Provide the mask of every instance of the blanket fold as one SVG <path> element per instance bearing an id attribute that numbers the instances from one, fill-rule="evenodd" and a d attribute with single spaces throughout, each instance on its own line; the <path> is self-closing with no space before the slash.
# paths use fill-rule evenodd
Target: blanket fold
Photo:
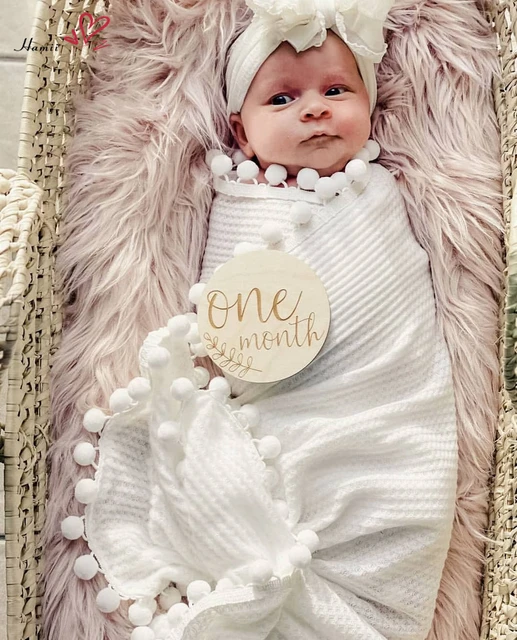
<path id="1" fill-rule="evenodd" d="M 430 628 L 453 522 L 457 466 L 456 418 L 450 363 L 445 341 L 438 328 L 427 254 L 414 237 L 394 177 L 379 164 L 373 165 L 370 183 L 360 195 L 348 190 L 325 205 L 309 192 L 218 180 L 200 281 L 207 282 L 217 266 L 232 257 L 237 242 L 259 240 L 259 229 L 268 219 L 284 226 L 285 250 L 308 263 L 320 277 L 328 293 L 331 311 L 330 333 L 319 355 L 299 373 L 280 382 L 263 385 L 245 382 L 225 373 L 233 398 L 198 388 L 186 342 L 172 338 L 165 327 L 149 336 L 141 352 L 141 374 L 151 378 L 152 394 L 109 419 L 101 436 L 96 499 L 85 508 L 88 542 L 112 587 L 131 599 L 158 595 L 172 581 L 183 588 L 195 579 L 208 582 L 213 591 L 195 603 L 175 625 L 166 626 L 163 614 L 155 636 L 169 640 L 284 640 L 289 639 L 424 640 Z M 314 209 L 309 225 L 289 227 L 288 208 L 302 198 Z M 254 441 L 274 435 L 281 443 L 281 453 L 272 460 L 262 460 Z M 261 416 L 258 424 L 247 430 L 238 418 L 240 404 L 253 403 Z M 180 376 L 191 382 L 193 389 L 179 401 L 166 394 L 172 382 Z M 156 348 L 172 355 L 168 366 L 157 366 Z M 316 534 L 317 545 L 303 544 L 307 530 Z M 163 420 L 171 424 L 169 436 L 164 437 Z"/>

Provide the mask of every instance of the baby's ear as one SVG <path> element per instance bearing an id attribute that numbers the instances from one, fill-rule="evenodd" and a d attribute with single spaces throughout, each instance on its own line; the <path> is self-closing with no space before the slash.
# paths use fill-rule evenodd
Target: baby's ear
<path id="1" fill-rule="evenodd" d="M 248 158 L 252 158 L 254 155 L 254 153 L 249 142 L 247 138 L 242 119 L 240 114 L 230 114 L 230 124 L 232 132 L 239 146 L 242 151 Z"/>

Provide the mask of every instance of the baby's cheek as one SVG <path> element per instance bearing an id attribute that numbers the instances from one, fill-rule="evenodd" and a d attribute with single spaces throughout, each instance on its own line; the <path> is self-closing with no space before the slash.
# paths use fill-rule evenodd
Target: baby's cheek
<path id="1" fill-rule="evenodd" d="M 346 124 L 344 139 L 352 140 L 357 143 L 364 142 L 368 139 L 371 131 L 371 122 L 369 118 L 365 118 L 363 114 L 358 113 L 356 116 L 351 118 Z"/>
<path id="2" fill-rule="evenodd" d="M 278 155 L 285 151 L 290 145 L 292 141 L 292 135 L 289 134 L 289 131 L 277 129 L 273 129 L 263 130 L 261 135 L 262 141 L 262 147 L 264 152 L 268 157 L 271 162 L 278 162 Z"/>

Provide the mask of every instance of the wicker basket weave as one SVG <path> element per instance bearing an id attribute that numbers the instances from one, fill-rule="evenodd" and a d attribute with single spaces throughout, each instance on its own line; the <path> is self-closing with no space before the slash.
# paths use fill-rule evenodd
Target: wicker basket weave
<path id="1" fill-rule="evenodd" d="M 483 617 L 481 631 L 481 640 L 517 640 L 517 422 L 516 418 L 517 392 L 517 238 L 515 234 L 517 222 L 516 200 L 512 207 L 512 196 L 515 187 L 517 160 L 516 152 L 517 134 L 517 78 L 516 71 L 517 41 L 517 4 L 511 0 L 496 2 L 488 16 L 496 32 L 502 71 L 502 82 L 494 82 L 494 99 L 501 136 L 501 158 L 503 174 L 503 183 L 506 257 L 504 305 L 501 309 L 501 324 L 503 335 L 500 351 L 501 372 L 500 395 L 500 407 L 495 448 L 495 465 L 490 490 L 490 504 L 488 536 L 494 541 L 485 551 L 487 561 L 485 569 L 483 599 Z"/>
<path id="2" fill-rule="evenodd" d="M 35 634 L 37 575 L 41 553 L 37 537 L 42 525 L 46 479 L 45 458 L 47 429 L 41 428 L 48 417 L 48 386 L 45 382 L 45 372 L 48 361 L 48 346 L 49 320 L 46 312 L 49 308 L 48 258 L 39 252 L 42 224 L 42 190 L 15 171 L 0 170 L 0 190 L 3 207 L 0 219 L 0 333 L 2 388 L 2 409 L 1 424 L 5 424 L 3 451 L 5 463 L 5 512 L 8 619 L 23 621 L 20 632 Z M 10 631 L 9 638 L 16 637 L 18 630 Z"/>
<path id="3" fill-rule="evenodd" d="M 79 15 L 86 10 L 94 16 L 106 15 L 110 0 L 38 0 L 31 36 L 33 49 L 28 53 L 17 172 L 0 169 L 0 452 L 5 461 L 7 589 L 7 640 L 35 640 L 41 637 L 40 592 L 43 557 L 40 538 L 45 506 L 46 478 L 45 461 L 49 435 L 49 362 L 59 345 L 61 326 L 61 305 L 53 268 L 66 183 L 63 162 L 73 125 L 70 98 L 74 92 L 85 89 L 88 79 L 86 63 L 90 50 L 86 45 L 81 49 L 66 42 L 62 37 L 77 28 Z M 517 511 L 516 494 L 517 424 L 512 402 L 517 403 L 517 234 L 517 206 L 512 220 L 516 228 L 512 233 L 511 197 L 516 177 L 516 71 L 517 3 L 496 1 L 486 16 L 498 35 L 504 82 L 494 84 L 494 96 L 500 128 L 505 201 L 506 245 L 508 258 L 506 302 L 501 311 L 501 324 L 504 328 L 504 342 L 501 346 L 501 407 L 492 484 L 489 536 L 495 541 L 486 550 L 487 561 L 484 585 L 481 640 L 517 640 Z"/>
<path id="4" fill-rule="evenodd" d="M 105 14 L 109 3 L 71 0 L 38 0 L 31 35 L 31 48 L 27 57 L 17 173 L 1 172 L 12 183 L 6 206 L 0 201 L 0 378 L 6 403 L 0 402 L 6 409 L 5 416 L 0 413 L 0 425 L 5 467 L 5 511 L 7 596 L 7 640 L 35 640 L 41 637 L 41 578 L 43 558 L 41 538 L 46 496 L 46 456 L 49 439 L 49 362 L 59 343 L 61 328 L 61 305 L 53 268 L 65 182 L 63 161 L 73 122 L 70 106 L 71 95 L 85 85 L 88 75 L 85 71 L 89 49 L 85 46 L 81 49 L 63 40 L 61 36 L 72 33 L 82 12 L 87 11 L 95 16 Z M 27 206 L 16 204 L 22 191 Z"/>

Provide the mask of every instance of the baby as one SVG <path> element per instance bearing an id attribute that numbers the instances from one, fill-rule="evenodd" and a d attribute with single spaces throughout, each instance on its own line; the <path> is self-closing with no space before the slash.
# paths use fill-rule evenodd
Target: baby
<path id="1" fill-rule="evenodd" d="M 457 466 L 456 418 L 449 353 L 438 327 L 428 257 L 415 238 L 395 179 L 382 165 L 370 162 L 378 156 L 378 145 L 369 138 L 377 94 L 374 66 L 386 51 L 381 29 L 390 3 L 363 9 L 349 2 L 341 13 L 334 2 L 306 2 L 307 15 L 293 16 L 288 9 L 268 12 L 255 3 L 255 20 L 231 48 L 226 76 L 229 122 L 244 158 L 233 172 L 217 157 L 209 157 L 216 194 L 210 214 L 209 229 L 200 280 L 206 283 L 241 241 L 264 241 L 263 223 L 276 223 L 283 231 L 283 241 L 275 247 L 306 261 L 325 283 L 331 307 L 331 328 L 321 353 L 305 369 L 278 383 L 258 385 L 244 382 L 224 373 L 238 402 L 259 408 L 261 420 L 252 433 L 256 439 L 273 434 L 282 442 L 282 454 L 274 463 L 280 479 L 271 492 L 292 533 L 316 532 L 319 540 L 298 584 L 293 573 L 288 596 L 250 629 L 248 637 L 264 639 L 358 639 L 424 640 L 429 632 L 453 522 Z M 301 203 L 310 205 L 313 216 L 302 226 L 292 210 Z M 367 163 L 367 185 L 347 169 L 361 161 Z M 318 183 L 333 178 L 336 188 L 318 192 Z M 316 171 L 312 186 L 306 182 L 306 170 Z M 280 186 L 278 168 L 286 170 Z"/>
<path id="2" fill-rule="evenodd" d="M 137 401 L 107 420 L 100 443 L 99 472 L 86 516 L 87 539 L 112 587 L 136 602 L 129 618 L 138 626 L 133 639 L 200 640 L 425 640 L 430 629 L 454 517 L 457 464 L 456 415 L 448 350 L 438 326 L 428 256 L 414 237 L 395 178 L 377 162 L 378 145 L 369 139 L 376 92 L 374 64 L 385 52 L 382 27 L 389 5 L 318 0 L 283 3 L 250 1 L 257 15 L 231 48 L 227 72 L 228 117 L 244 159 L 233 173 L 232 158 L 213 152 L 208 159 L 213 170 L 215 192 L 199 283 L 206 283 L 242 242 L 268 243 L 263 224 L 275 224 L 283 233 L 276 247 L 307 263 L 319 277 L 327 293 L 331 320 L 328 336 L 317 356 L 296 374 L 276 382 L 259 384 L 238 379 L 226 371 L 206 389 L 206 371 L 194 370 L 189 345 L 195 354 L 197 325 L 192 317 L 178 316 L 148 337 L 141 351 L 141 376 L 127 386 Z M 84 419 L 92 431 L 101 429 L 97 414 Z"/>

